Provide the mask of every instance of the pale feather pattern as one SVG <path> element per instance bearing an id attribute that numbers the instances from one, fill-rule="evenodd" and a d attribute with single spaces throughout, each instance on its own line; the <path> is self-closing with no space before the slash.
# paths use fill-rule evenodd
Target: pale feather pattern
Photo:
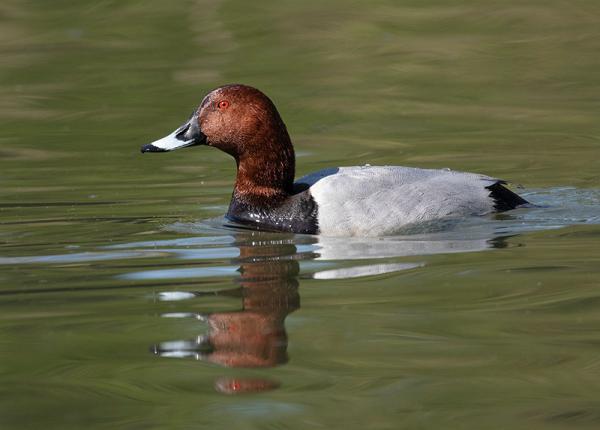
<path id="1" fill-rule="evenodd" d="M 380 236 L 397 233 L 413 224 L 420 224 L 444 219 L 486 214 L 494 211 L 494 202 L 487 187 L 500 181 L 483 175 L 445 170 L 424 169 L 394 166 L 357 166 L 321 170 L 301 178 L 297 182 L 311 185 L 309 190 L 318 205 L 318 223 L 321 234 L 327 236 Z"/>

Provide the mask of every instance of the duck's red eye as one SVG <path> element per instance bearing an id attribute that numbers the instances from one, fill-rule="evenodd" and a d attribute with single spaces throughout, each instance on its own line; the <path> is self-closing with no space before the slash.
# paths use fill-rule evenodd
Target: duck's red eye
<path id="1" fill-rule="evenodd" d="M 225 100 L 223 100 L 218 103 L 218 107 L 220 110 L 224 110 L 228 108 L 229 106 L 229 102 Z"/>

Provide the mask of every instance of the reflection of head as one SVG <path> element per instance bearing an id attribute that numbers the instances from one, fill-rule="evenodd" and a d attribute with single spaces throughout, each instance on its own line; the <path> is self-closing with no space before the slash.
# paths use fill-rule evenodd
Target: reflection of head
<path id="1" fill-rule="evenodd" d="M 154 354 L 171 357 L 191 357 L 228 367 L 260 368 L 271 367 L 287 362 L 287 336 L 284 325 L 286 316 L 300 307 L 297 278 L 299 271 L 296 246 L 289 243 L 289 236 L 284 237 L 252 232 L 248 235 L 242 233 L 236 237 L 240 255 L 232 262 L 239 264 L 240 278 L 236 281 L 241 287 L 211 292 L 189 292 L 186 299 L 201 300 L 209 294 L 242 299 L 241 310 L 221 312 L 185 313 L 170 313 L 163 316 L 191 316 L 208 323 L 207 335 L 200 335 L 195 340 L 164 342 L 151 348 Z M 275 389 L 279 386 L 278 382 L 260 378 L 223 377 L 215 380 L 215 389 L 221 393 L 232 394 L 263 391 Z"/>
<path id="2" fill-rule="evenodd" d="M 298 282 L 296 277 L 300 269 L 297 261 L 291 259 L 297 249 L 292 245 L 270 245 L 253 242 L 250 246 L 240 245 L 240 281 L 243 304 L 242 311 L 213 313 L 208 316 L 209 331 L 208 340 L 214 350 L 206 357 L 209 361 L 230 367 L 270 367 L 287 362 L 287 336 L 284 326 L 284 321 L 287 315 L 299 307 Z"/>
<path id="3" fill-rule="evenodd" d="M 215 382 L 215 389 L 219 392 L 225 394 L 238 394 L 269 391 L 277 388 L 281 385 L 277 382 L 264 379 L 238 378 L 229 378 L 223 377 L 217 379 Z"/>

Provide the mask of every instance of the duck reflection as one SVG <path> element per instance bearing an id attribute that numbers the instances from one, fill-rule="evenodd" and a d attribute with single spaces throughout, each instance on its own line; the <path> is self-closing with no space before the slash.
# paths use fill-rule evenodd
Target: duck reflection
<path id="1" fill-rule="evenodd" d="M 167 252 L 181 259 L 199 260 L 212 259 L 217 254 L 231 259 L 230 265 L 165 268 L 128 273 L 122 278 L 139 280 L 223 276 L 229 277 L 238 271 L 237 287 L 211 292 L 169 291 L 160 293 L 161 300 L 169 301 L 193 299 L 214 295 L 239 300 L 241 306 L 236 310 L 199 313 L 166 313 L 163 317 L 192 317 L 206 324 L 206 333 L 191 340 L 163 342 L 152 347 L 152 352 L 162 357 L 189 357 L 231 368 L 269 368 L 288 362 L 288 339 L 284 324 L 286 317 L 300 307 L 299 282 L 300 262 L 304 259 L 303 274 L 314 279 L 343 279 L 373 276 L 415 269 L 426 264 L 420 259 L 427 255 L 461 252 L 476 252 L 505 246 L 504 239 L 488 227 L 476 225 L 467 235 L 464 229 L 436 235 L 417 235 L 381 238 L 334 238 L 290 235 L 260 232 L 237 232 L 223 236 L 205 236 L 159 242 L 143 242 L 127 245 L 136 249 L 150 247 L 154 251 Z M 215 383 L 215 389 L 225 393 L 255 392 L 277 388 L 278 382 L 265 379 L 232 378 L 220 377 Z M 396 261 L 400 257 L 418 257 L 420 261 Z M 185 232 L 212 233 L 204 230 L 197 231 L 193 227 Z"/>
<path id="2" fill-rule="evenodd" d="M 263 368 L 277 366 L 288 361 L 287 347 L 288 339 L 284 324 L 286 316 L 300 307 L 300 300 L 298 291 L 299 257 L 296 246 L 283 240 L 254 240 L 261 237 L 257 234 L 250 236 L 250 240 L 236 241 L 235 246 L 239 248 L 239 257 L 231 261 L 239 266 L 240 277 L 237 281 L 240 287 L 208 293 L 187 293 L 191 296 L 218 295 L 241 299 L 241 308 L 237 310 L 199 314 L 164 314 L 165 317 L 192 316 L 206 323 L 208 327 L 206 334 L 189 341 L 164 342 L 154 346 L 151 351 L 160 356 L 173 357 L 190 357 L 227 367 L 244 368 Z M 266 390 L 276 388 L 279 384 L 270 380 L 258 379 L 219 378 L 215 384 L 216 390 L 227 393 Z"/>
<path id="3" fill-rule="evenodd" d="M 240 246 L 240 255 L 239 260 L 241 277 L 238 281 L 242 287 L 228 293 L 241 296 L 242 302 L 242 309 L 238 311 L 212 313 L 206 317 L 209 329 L 206 341 L 212 346 L 212 352 L 205 357 L 208 361 L 231 367 L 269 367 L 287 362 L 287 336 L 284 325 L 284 321 L 288 314 L 299 308 L 300 304 L 297 276 L 299 272 L 298 262 L 292 259 L 296 252 L 295 245 L 272 245 L 267 242 Z"/>

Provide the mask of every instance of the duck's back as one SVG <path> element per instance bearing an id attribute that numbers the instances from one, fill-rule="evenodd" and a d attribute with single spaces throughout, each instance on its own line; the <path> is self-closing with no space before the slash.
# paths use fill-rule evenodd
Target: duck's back
<path id="1" fill-rule="evenodd" d="M 501 185 L 503 181 L 482 175 L 445 170 L 422 169 L 396 166 L 362 166 L 358 167 L 344 167 L 319 171 L 301 178 L 296 182 L 308 184 L 310 193 L 317 204 L 319 232 L 324 235 L 337 236 L 355 235 L 366 236 L 378 236 L 395 233 L 410 225 L 430 222 L 435 220 L 487 214 L 496 210 L 507 210 L 527 202 Z"/>

